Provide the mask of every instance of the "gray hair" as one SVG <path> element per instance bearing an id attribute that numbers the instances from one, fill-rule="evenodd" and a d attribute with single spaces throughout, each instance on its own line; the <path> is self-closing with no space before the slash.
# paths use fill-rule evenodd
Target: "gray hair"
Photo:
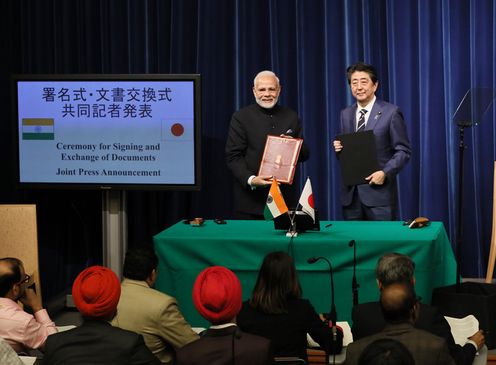
<path id="1" fill-rule="evenodd" d="M 394 283 L 412 283 L 414 276 L 415 264 L 411 258 L 405 255 L 397 253 L 389 253 L 382 256 L 378 261 L 376 268 L 376 277 L 383 287 Z"/>
<path id="2" fill-rule="evenodd" d="M 277 86 L 280 86 L 280 82 L 279 79 L 275 73 L 269 70 L 266 70 L 259 72 L 255 77 L 253 81 L 253 85 L 255 88 L 258 79 L 261 77 L 268 76 L 274 77 L 275 78 L 277 82 Z"/>

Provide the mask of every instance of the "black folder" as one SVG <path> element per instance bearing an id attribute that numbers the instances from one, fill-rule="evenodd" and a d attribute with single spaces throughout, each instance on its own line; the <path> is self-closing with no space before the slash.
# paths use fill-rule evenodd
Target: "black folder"
<path id="1" fill-rule="evenodd" d="M 344 185 L 349 185 L 369 184 L 365 178 L 374 172 L 380 170 L 378 162 L 374 135 L 372 130 L 367 131 L 339 135 L 335 138 L 340 141 L 343 146 L 342 151 L 338 154 L 341 170 L 342 180 Z"/>

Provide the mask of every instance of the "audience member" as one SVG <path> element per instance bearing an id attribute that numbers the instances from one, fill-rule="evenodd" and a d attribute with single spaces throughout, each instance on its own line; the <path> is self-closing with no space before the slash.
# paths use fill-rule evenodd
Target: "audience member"
<path id="1" fill-rule="evenodd" d="M 241 329 L 247 332 L 263 336 L 271 340 L 274 357 L 298 357 L 307 360 L 307 332 L 328 354 L 331 338 L 331 332 L 327 325 L 322 321 L 309 300 L 301 298 L 302 292 L 293 260 L 289 255 L 283 252 L 274 252 L 266 255 L 261 266 L 251 298 L 243 306 L 238 316 L 238 323 Z"/>
<path id="2" fill-rule="evenodd" d="M 364 350 L 360 356 L 358 361 L 358 365 L 415 365 L 415 362 L 411 353 L 402 343 L 392 339 L 379 339 L 369 344 Z"/>
<path id="3" fill-rule="evenodd" d="M 234 273 L 225 267 L 213 266 L 202 271 L 195 281 L 193 289 L 193 302 L 199 313 L 212 324 L 199 340 L 186 345 L 177 351 L 177 365 L 228 365 L 232 364 L 241 365 L 259 365 L 272 364 L 273 360 L 270 350 L 270 342 L 264 338 L 243 332 L 236 326 L 236 317 L 242 305 L 242 289 L 239 280 Z"/>
<path id="4" fill-rule="evenodd" d="M 358 359 L 366 347 L 373 342 L 379 339 L 393 339 L 402 343 L 410 352 L 415 360 L 415 364 L 432 365 L 455 364 L 449 353 L 445 340 L 426 331 L 418 329 L 413 326 L 417 315 L 418 307 L 418 303 L 413 286 L 409 283 L 396 283 L 383 288 L 381 292 L 380 303 L 382 312 L 387 324 L 385 328 L 380 332 L 370 336 L 363 338 L 348 345 L 345 364 L 353 365 L 358 363 Z"/>
<path id="5" fill-rule="evenodd" d="M 17 354 L 13 349 L 4 339 L 0 337 L 0 364 L 5 365 L 23 365 L 23 363 L 19 356 Z"/>
<path id="6" fill-rule="evenodd" d="M 481 330 L 477 332 L 467 340 L 467 342 L 463 347 L 455 344 L 449 325 L 438 309 L 432 306 L 420 303 L 418 317 L 415 323 L 415 327 L 429 332 L 445 339 L 451 354 L 457 365 L 467 365 L 472 364 L 477 351 L 484 345 L 484 336 Z M 379 289 L 381 289 L 395 283 L 409 283 L 415 286 L 415 280 L 414 273 L 415 265 L 412 259 L 405 255 L 397 253 L 389 253 L 382 256 L 378 261 L 376 269 L 376 277 Z M 357 340 L 380 331 L 385 327 L 386 322 L 381 312 L 379 302 L 372 302 L 368 303 L 364 303 L 354 307 L 352 311 L 352 318 L 353 324 L 352 328 L 353 338 Z"/>
<path id="7" fill-rule="evenodd" d="M 42 349 L 48 336 L 57 332 L 56 326 L 49 316 L 47 312 L 42 306 L 41 298 L 31 286 L 30 276 L 26 274 L 23 263 L 18 258 L 2 258 L 0 261 L 0 337 L 7 341 L 17 353 L 25 353 L 31 349 Z M 20 307 L 18 301 L 31 309 L 34 315 L 29 314 Z"/>
<path id="8" fill-rule="evenodd" d="M 184 345 L 200 338 L 185 320 L 178 307 L 176 299 L 153 288 L 157 277 L 158 258 L 152 249 L 139 248 L 130 250 L 126 254 L 123 271 L 124 279 L 121 284 L 121 295 L 117 309 L 117 314 L 112 321 L 112 325 L 141 334 L 147 346 L 158 359 L 164 364 L 173 364 L 175 352 Z"/>
<path id="9" fill-rule="evenodd" d="M 159 361 L 145 345 L 142 336 L 133 332 L 111 326 L 108 322 L 115 316 L 120 294 L 120 283 L 118 278 L 110 269 L 100 266 L 92 266 L 81 272 L 74 281 L 72 289 L 73 301 L 83 317 L 83 324 L 73 329 L 55 334 L 49 337 L 46 343 L 43 364 L 50 365 L 85 365 L 89 364 L 96 365 L 122 365 L 126 364 L 160 365 Z"/>

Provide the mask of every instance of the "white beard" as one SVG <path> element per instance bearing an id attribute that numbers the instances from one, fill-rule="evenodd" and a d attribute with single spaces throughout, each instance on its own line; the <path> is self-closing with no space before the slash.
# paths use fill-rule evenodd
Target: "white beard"
<path id="1" fill-rule="evenodd" d="M 263 108 L 266 109 L 270 109 L 274 107 L 277 103 L 278 101 L 278 97 L 271 102 L 270 103 L 264 102 L 260 99 L 256 99 L 257 104 Z"/>

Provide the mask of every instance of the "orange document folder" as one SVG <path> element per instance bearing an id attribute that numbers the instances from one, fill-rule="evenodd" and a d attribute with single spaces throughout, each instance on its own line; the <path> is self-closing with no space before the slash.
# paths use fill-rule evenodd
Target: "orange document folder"
<path id="1" fill-rule="evenodd" d="M 303 139 L 297 138 L 292 138 L 269 135 L 267 138 L 263 155 L 259 170 L 258 175 L 268 175 L 273 176 L 281 183 L 292 184 L 297 162 L 303 141 Z"/>

